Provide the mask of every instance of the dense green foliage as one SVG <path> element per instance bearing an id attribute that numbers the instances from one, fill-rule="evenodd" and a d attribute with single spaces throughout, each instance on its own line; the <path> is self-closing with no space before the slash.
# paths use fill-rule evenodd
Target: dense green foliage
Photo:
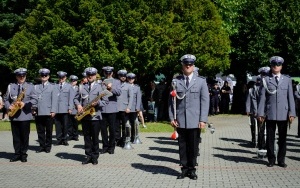
<path id="1" fill-rule="evenodd" d="M 170 75 L 179 70 L 178 59 L 185 53 L 195 54 L 197 58 L 197 65 L 203 74 L 207 75 L 224 70 L 229 67 L 229 53 L 230 47 L 229 38 L 222 26 L 222 21 L 215 6 L 208 0 L 196 1 L 179 0 L 181 1 L 165 0 L 160 2 L 135 0 L 131 1 L 120 1 L 73 0 L 67 1 L 63 0 L 51 1 L 41 1 L 36 9 L 31 12 L 20 32 L 15 35 L 9 50 L 9 65 L 12 69 L 22 66 L 32 70 L 36 70 L 42 67 L 48 67 L 54 72 L 61 70 L 71 73 L 80 74 L 87 66 L 93 66 L 99 69 L 106 65 L 114 66 L 117 70 L 123 68 L 137 73 L 141 76 L 161 72 Z M 37 73 L 31 72 L 29 76 L 33 77 Z"/>
<path id="2" fill-rule="evenodd" d="M 24 24 L 26 18 L 29 14 L 32 9 L 35 8 L 38 0 L 26 0 L 22 1 L 10 0 L 0 0 L 0 81 L 1 79 L 0 90 L 3 92 L 10 80 L 10 70 L 5 59 L 9 56 L 7 53 L 10 46 L 11 40 L 16 32 L 19 32 L 20 26 Z"/>

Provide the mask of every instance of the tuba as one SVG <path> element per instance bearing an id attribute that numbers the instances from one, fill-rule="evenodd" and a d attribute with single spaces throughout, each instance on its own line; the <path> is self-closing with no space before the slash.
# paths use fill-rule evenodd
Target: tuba
<path id="1" fill-rule="evenodd" d="M 12 104 L 13 108 L 8 110 L 8 116 L 11 117 L 15 115 L 17 111 L 21 109 L 22 107 L 19 102 L 22 102 L 23 98 L 24 99 L 26 91 L 26 88 L 24 88 L 20 93 L 17 98 Z"/>
<path id="2" fill-rule="evenodd" d="M 79 113 L 76 114 L 75 117 L 76 120 L 79 121 L 87 115 L 95 116 L 96 111 L 94 107 L 93 108 L 92 103 L 96 102 L 102 98 L 102 97 L 107 96 L 108 96 L 108 97 L 113 95 L 110 91 L 106 90 L 103 91 L 95 98 L 85 106 L 83 108 L 83 112 Z"/>

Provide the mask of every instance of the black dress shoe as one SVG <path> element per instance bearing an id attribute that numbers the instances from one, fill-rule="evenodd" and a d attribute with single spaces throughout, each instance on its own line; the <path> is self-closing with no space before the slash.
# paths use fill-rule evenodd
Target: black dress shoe
<path id="1" fill-rule="evenodd" d="M 15 162 L 21 159 L 19 156 L 16 156 L 12 158 L 11 157 L 10 162 Z"/>
<path id="2" fill-rule="evenodd" d="M 64 144 L 62 145 L 69 146 L 68 142 L 66 141 L 65 141 L 61 143 Z"/>
<path id="3" fill-rule="evenodd" d="M 50 150 L 45 150 L 46 153 L 50 153 L 52 151 Z"/>
<path id="4" fill-rule="evenodd" d="M 286 168 L 288 166 L 284 163 L 280 163 L 282 162 L 278 163 L 278 167 L 279 166 L 283 168 Z"/>
<path id="5" fill-rule="evenodd" d="M 47 151 L 43 148 L 40 148 L 40 149 L 36 151 L 36 153 L 40 153 L 45 151 L 45 152 Z"/>
<path id="6" fill-rule="evenodd" d="M 189 174 L 189 178 L 193 180 L 197 180 L 198 177 L 197 176 L 195 172 L 190 172 Z"/>
<path id="7" fill-rule="evenodd" d="M 269 162 L 267 165 L 267 167 L 273 167 L 274 166 L 274 162 Z"/>
<path id="8" fill-rule="evenodd" d="M 79 139 L 77 138 L 73 138 L 74 141 L 79 141 Z"/>
<path id="9" fill-rule="evenodd" d="M 86 160 L 81 163 L 84 165 L 92 162 L 91 158 L 87 158 Z"/>
<path id="10" fill-rule="evenodd" d="M 97 165 L 98 164 L 98 160 L 96 159 L 92 159 L 92 163 L 93 165 Z"/>
<path id="11" fill-rule="evenodd" d="M 186 173 L 185 173 L 181 173 L 178 177 L 177 175 L 177 179 L 183 179 L 188 176 L 187 175 Z"/>
<path id="12" fill-rule="evenodd" d="M 109 150 L 108 153 L 110 154 L 114 154 L 114 150 Z"/>
<path id="13" fill-rule="evenodd" d="M 23 158 L 22 157 L 21 162 L 27 162 L 27 158 Z"/>
<path id="14" fill-rule="evenodd" d="M 102 154 L 108 153 L 108 150 L 103 150 L 99 153 Z"/>
<path id="15" fill-rule="evenodd" d="M 59 141 L 54 145 L 63 145 L 63 141 Z"/>

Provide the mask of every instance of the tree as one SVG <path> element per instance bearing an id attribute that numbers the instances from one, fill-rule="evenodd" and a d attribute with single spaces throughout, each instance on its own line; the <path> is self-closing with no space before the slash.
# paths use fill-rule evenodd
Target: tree
<path id="1" fill-rule="evenodd" d="M 0 90 L 4 91 L 6 89 L 8 82 L 9 84 L 10 79 L 6 79 L 11 77 L 10 73 L 9 68 L 5 59 L 7 58 L 7 52 L 9 48 L 11 40 L 14 35 L 18 30 L 19 32 L 19 28 L 23 23 L 24 25 L 24 20 L 28 15 L 32 9 L 36 6 L 37 2 L 37 0 L 28 0 L 18 1 L 4 0 L 0 0 L 0 56 L 0 78 L 1 82 L 0 86 Z"/>
<path id="2" fill-rule="evenodd" d="M 269 58 L 274 55 L 282 56 L 285 60 L 283 72 L 292 75 L 296 75 L 299 71 L 300 60 L 299 59 L 299 29 L 298 25 L 300 16 L 299 11 L 300 2 L 293 0 L 278 1 L 276 0 L 251 0 L 241 1 L 243 5 L 237 4 L 232 0 L 214 0 L 219 3 L 218 6 L 221 11 L 223 18 L 226 22 L 227 28 L 235 27 L 229 32 L 231 41 L 232 51 L 230 55 L 231 65 L 227 73 L 233 73 L 237 79 L 237 84 L 234 95 L 233 113 L 239 113 L 244 112 L 244 107 L 240 104 L 244 104 L 243 98 L 245 94 L 243 91 L 244 86 L 246 82 L 246 74 L 249 73 L 255 75 L 260 67 L 269 65 Z M 229 17 L 231 15 L 229 10 L 235 10 L 233 16 Z M 228 17 L 233 19 L 234 20 L 227 19 Z"/>
<path id="3" fill-rule="evenodd" d="M 169 77 L 179 70 L 178 60 L 183 54 L 190 53 L 195 54 L 197 58 L 197 65 L 203 75 L 211 75 L 229 67 L 229 55 L 230 45 L 228 36 L 222 26 L 222 21 L 214 4 L 207 0 L 197 1 L 178 0 L 146 1 L 139 0 L 127 1 L 121 0 L 107 1 L 85 0 L 56 1 L 52 0 L 48 1 L 42 0 L 26 20 L 25 24 L 20 32 L 15 35 L 10 48 L 8 61 L 11 69 L 22 65 L 33 71 L 29 74 L 32 78 L 39 67 L 47 67 L 51 69 L 52 73 L 61 70 L 79 75 L 86 66 L 93 66 L 99 69 L 107 65 L 113 66 L 117 69 L 125 68 L 130 71 L 136 72 L 141 78 L 160 71 Z"/>

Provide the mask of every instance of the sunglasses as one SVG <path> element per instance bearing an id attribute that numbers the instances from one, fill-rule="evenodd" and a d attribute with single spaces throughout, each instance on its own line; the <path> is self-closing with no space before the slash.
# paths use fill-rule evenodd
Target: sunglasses
<path id="1" fill-rule="evenodd" d="M 271 66 L 273 67 L 278 66 L 282 66 L 282 64 L 280 63 L 272 63 Z"/>
<path id="2" fill-rule="evenodd" d="M 27 75 L 25 74 L 20 74 L 16 76 L 20 77 L 25 77 Z"/>
<path id="3" fill-rule="evenodd" d="M 42 77 L 47 77 L 49 75 L 43 74 L 39 75 Z"/>
<path id="4" fill-rule="evenodd" d="M 186 66 L 193 66 L 193 64 L 183 64 Z"/>

